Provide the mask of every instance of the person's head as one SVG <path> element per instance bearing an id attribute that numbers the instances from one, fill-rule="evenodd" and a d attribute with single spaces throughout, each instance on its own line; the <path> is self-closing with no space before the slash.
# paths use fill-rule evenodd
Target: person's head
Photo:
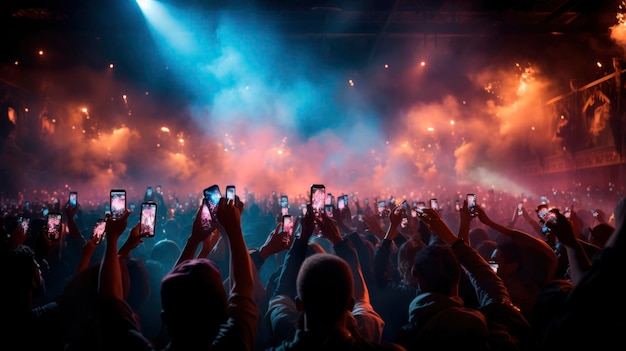
<path id="1" fill-rule="evenodd" d="M 414 279 L 412 275 L 412 270 L 414 263 L 416 253 L 421 249 L 425 247 L 425 245 L 420 239 L 411 238 L 405 242 L 399 247 L 398 252 L 397 264 L 399 272 L 407 284 L 414 286 L 416 284 Z"/>
<path id="2" fill-rule="evenodd" d="M 347 311 L 351 311 L 354 305 L 354 295 L 353 278 L 349 265 L 342 259 L 332 254 L 324 253 L 319 253 L 306 258 L 299 270 L 297 278 L 297 296 L 296 301 L 298 308 L 304 311 L 307 327 L 312 327 L 337 323 L 345 316 Z"/>
<path id="3" fill-rule="evenodd" d="M 458 285 L 461 277 L 462 269 L 458 260 L 451 248 L 447 245 L 432 244 L 422 249 L 418 250 L 415 256 L 412 274 L 418 285 L 418 288 L 421 293 L 428 292 L 436 293 L 453 296 L 458 294 Z"/>
<path id="4" fill-rule="evenodd" d="M 605 245 L 606 242 L 613 232 L 615 228 L 608 224 L 602 223 L 595 226 L 589 230 L 589 237 L 588 241 L 593 244 L 601 248 Z"/>
<path id="5" fill-rule="evenodd" d="M 25 307 L 19 302 L 32 302 L 32 298 L 42 296 L 45 292 L 45 285 L 43 277 L 33 249 L 25 245 L 20 245 L 5 250 L 0 255 L 0 281 L 2 281 L 3 287 L 0 291 L 1 300 L 5 303 L 16 303 L 20 305 L 15 307 Z"/>
<path id="6" fill-rule="evenodd" d="M 479 244 L 487 240 L 490 240 L 489 235 L 485 229 L 481 228 L 474 228 L 469 231 L 469 237 L 470 243 L 473 248 L 477 248 Z"/>
<path id="7" fill-rule="evenodd" d="M 478 244 L 477 244 L 475 248 L 484 259 L 488 261 L 492 259 L 492 257 L 493 253 L 497 246 L 496 242 L 492 240 L 486 240 L 482 242 Z"/>
<path id="8" fill-rule="evenodd" d="M 150 259 L 157 261 L 162 264 L 166 267 L 173 267 L 181 253 L 180 247 L 175 241 L 168 239 L 164 239 L 155 243 L 151 250 L 150 255 Z"/>
<path id="9" fill-rule="evenodd" d="M 124 278 L 124 294 L 126 302 L 134 309 L 139 309 L 143 302 L 149 299 L 151 293 L 150 282 L 150 274 L 147 269 L 143 260 L 141 259 L 130 257 L 125 260 L 128 275 L 128 279 Z"/>
<path id="10" fill-rule="evenodd" d="M 498 275 L 504 279 L 514 274 L 520 269 L 520 265 L 522 265 L 522 255 L 517 245 L 509 238 L 502 238 L 497 242 L 495 250 L 493 250 L 491 259 L 497 263 L 498 263 Z"/>
<path id="11" fill-rule="evenodd" d="M 218 332 L 219 326 L 227 320 L 227 298 L 219 268 L 210 260 L 203 257 L 182 262 L 164 277 L 161 283 L 161 291 L 162 319 L 173 341 L 191 342 L 190 339 L 204 339 L 208 342 L 212 341 L 212 337 Z"/>

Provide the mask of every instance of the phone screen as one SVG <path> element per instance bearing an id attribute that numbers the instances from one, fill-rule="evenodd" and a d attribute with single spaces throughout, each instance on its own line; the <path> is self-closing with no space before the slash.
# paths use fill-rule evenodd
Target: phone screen
<path id="1" fill-rule="evenodd" d="M 147 186 L 146 192 L 146 196 L 148 197 L 152 197 L 153 193 L 153 189 L 150 185 L 148 188 Z"/>
<path id="2" fill-rule="evenodd" d="M 202 204 L 201 217 L 201 224 L 204 229 L 207 230 L 211 229 L 213 227 L 212 220 L 212 216 L 211 212 L 207 203 L 207 200 L 205 199 Z"/>
<path id="3" fill-rule="evenodd" d="M 334 205 L 332 204 L 327 204 L 325 205 L 324 206 L 325 214 L 329 217 L 333 218 Z"/>
<path id="4" fill-rule="evenodd" d="M 77 206 L 77 192 L 73 191 L 69 193 L 69 202 L 71 207 L 74 208 Z"/>
<path id="5" fill-rule="evenodd" d="M 126 209 L 126 191 L 122 189 L 114 189 L 110 191 L 110 210 L 112 218 L 115 219 L 120 218 L 124 213 Z"/>
<path id="6" fill-rule="evenodd" d="M 523 214 L 523 202 L 519 202 L 517 206 L 517 212 L 518 216 L 522 216 Z"/>
<path id="7" fill-rule="evenodd" d="M 386 205 L 385 201 L 378 201 L 377 206 L 378 213 L 379 215 L 383 215 Z"/>
<path id="8" fill-rule="evenodd" d="M 221 197 L 221 193 L 220 189 L 218 185 L 214 184 L 204 190 L 204 196 L 207 200 L 207 202 L 212 213 L 215 214 L 218 205 Z"/>
<path id="9" fill-rule="evenodd" d="M 286 195 L 281 195 L 280 200 L 281 213 L 283 216 L 289 214 L 289 207 L 288 196 Z"/>
<path id="10" fill-rule="evenodd" d="M 471 193 L 466 195 L 466 199 L 469 212 L 471 216 L 475 216 L 476 214 L 475 210 L 476 206 L 476 198 L 475 194 L 471 194 Z"/>
<path id="11" fill-rule="evenodd" d="M 46 217 L 46 232 L 49 239 L 55 241 L 59 240 L 60 238 L 62 226 L 62 213 L 49 212 Z"/>
<path id="12" fill-rule="evenodd" d="M 293 236 L 293 219 L 291 215 L 284 215 L 283 218 L 283 232 L 287 233 L 290 241 Z"/>
<path id="13" fill-rule="evenodd" d="M 324 210 L 324 206 L 326 198 L 325 190 L 325 186 L 320 184 L 315 184 L 311 186 L 311 191 L 310 198 L 313 210 L 316 214 L 320 214 Z"/>
<path id="14" fill-rule="evenodd" d="M 231 200 L 235 200 L 236 190 L 235 186 L 233 185 L 228 185 L 226 188 L 226 195 L 227 199 Z"/>
<path id="15" fill-rule="evenodd" d="M 25 233 L 27 233 L 29 229 L 30 218 L 20 218 L 19 221 L 20 224 Z"/>
<path id="16" fill-rule="evenodd" d="M 498 272 L 499 264 L 494 261 L 489 261 L 489 264 L 492 269 L 495 272 L 493 273 L 497 273 Z"/>
<path id="17" fill-rule="evenodd" d="M 432 198 L 434 199 L 430 199 L 430 208 L 438 210 L 439 209 L 438 202 L 436 198 Z"/>
<path id="18" fill-rule="evenodd" d="M 154 202 L 143 202 L 141 206 L 141 214 L 140 219 L 141 223 L 140 228 L 140 233 L 152 238 L 155 234 L 156 225 L 157 209 L 157 204 Z"/>
<path id="19" fill-rule="evenodd" d="M 461 206 L 460 200 L 456 200 L 455 203 L 455 209 L 458 213 L 459 210 L 460 212 Z"/>
<path id="20" fill-rule="evenodd" d="M 103 218 L 101 218 L 96 221 L 94 227 L 92 236 L 96 238 L 96 244 L 100 244 L 101 243 L 105 236 L 106 220 Z"/>
<path id="21" fill-rule="evenodd" d="M 337 201 L 337 206 L 339 210 L 343 210 L 345 207 L 345 200 L 344 196 L 340 196 Z"/>

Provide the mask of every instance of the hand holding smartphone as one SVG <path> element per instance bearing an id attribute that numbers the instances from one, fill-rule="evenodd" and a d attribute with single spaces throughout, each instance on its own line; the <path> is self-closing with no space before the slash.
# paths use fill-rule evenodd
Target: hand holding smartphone
<path id="1" fill-rule="evenodd" d="M 212 214 L 215 215 L 217 210 L 217 207 L 222 196 L 221 193 L 219 186 L 216 184 L 204 189 L 203 194 L 204 192 L 204 197 L 207 201 L 207 203 Z"/>
<path id="2" fill-rule="evenodd" d="M 476 195 L 472 193 L 468 193 L 466 196 L 466 199 L 469 212 L 471 216 L 476 216 Z"/>
<path id="3" fill-rule="evenodd" d="M 293 217 L 290 215 L 284 215 L 282 219 L 283 229 L 283 233 L 284 231 L 287 235 L 285 239 L 285 241 L 289 241 L 290 242 L 293 238 L 293 226 L 294 228 Z"/>
<path id="4" fill-rule="evenodd" d="M 286 195 L 281 195 L 280 199 L 281 215 L 283 215 L 284 216 L 289 214 L 289 207 L 288 196 Z"/>
<path id="5" fill-rule="evenodd" d="M 208 201 L 205 197 L 202 202 L 201 215 L 200 213 L 201 219 L 201 224 L 204 230 L 211 230 L 213 227 L 213 216 L 209 207 Z"/>
<path id="6" fill-rule="evenodd" d="M 53 241 L 57 241 L 60 239 L 62 227 L 62 214 L 59 212 L 49 212 L 46 216 L 46 234 L 49 240 Z"/>
<path id="7" fill-rule="evenodd" d="M 143 202 L 141 206 L 140 223 L 140 233 L 149 237 L 154 237 L 155 233 L 157 216 L 157 203 L 153 202 Z"/>
<path id="8" fill-rule="evenodd" d="M 123 189 L 112 189 L 110 192 L 110 209 L 111 215 L 113 219 L 118 219 L 123 215 L 126 210 L 126 191 Z"/>
<path id="9" fill-rule="evenodd" d="M 312 205 L 312 208 L 316 216 L 318 216 L 324 211 L 325 199 L 326 201 L 325 186 L 322 184 L 312 184 L 310 191 L 310 201 Z"/>
<path id="10" fill-rule="evenodd" d="M 105 236 L 106 220 L 103 218 L 98 218 L 94 226 L 92 235 L 95 239 L 96 241 L 95 240 L 96 245 L 100 244 L 104 238 Z"/>
<path id="11" fill-rule="evenodd" d="M 77 192 L 75 191 L 71 191 L 69 194 L 69 203 L 71 207 L 72 208 L 76 208 L 77 204 Z"/>
<path id="12" fill-rule="evenodd" d="M 236 193 L 236 189 L 235 185 L 227 185 L 226 188 L 226 198 L 229 200 L 235 200 Z"/>

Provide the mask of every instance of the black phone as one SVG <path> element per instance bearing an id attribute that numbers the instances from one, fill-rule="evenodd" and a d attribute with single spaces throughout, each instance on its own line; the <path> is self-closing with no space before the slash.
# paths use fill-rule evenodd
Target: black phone
<path id="1" fill-rule="evenodd" d="M 466 199 L 469 212 L 471 216 L 476 216 L 476 195 L 472 193 L 468 193 L 467 195 L 466 193 Z"/>
<path id="2" fill-rule="evenodd" d="M 46 216 L 46 234 L 49 240 L 56 241 L 60 239 L 62 227 L 62 214 L 59 212 L 49 212 Z"/>
<path id="3" fill-rule="evenodd" d="M 76 191 L 71 191 L 69 194 L 69 201 L 71 208 L 76 208 L 77 204 L 77 196 L 78 196 Z"/>
<path id="4" fill-rule="evenodd" d="M 521 202 L 518 202 L 517 209 L 517 214 L 518 216 L 522 216 L 523 214 L 523 202 L 519 201 Z"/>
<path id="5" fill-rule="evenodd" d="M 103 240 L 105 237 L 106 220 L 104 218 L 101 218 L 97 219 L 95 224 L 93 230 L 92 236 L 94 237 L 96 241 L 95 242 L 96 244 L 100 244 Z"/>
<path id="6" fill-rule="evenodd" d="M 143 202 L 141 206 L 140 223 L 140 233 L 144 234 L 148 237 L 154 237 L 155 233 L 157 216 L 157 203 L 150 201 L 148 202 Z"/>
<path id="7" fill-rule="evenodd" d="M 110 212 L 113 219 L 120 218 L 124 213 L 126 209 L 126 189 L 111 189 L 110 192 Z"/>
<path id="8" fill-rule="evenodd" d="M 461 207 L 461 203 L 460 200 L 456 199 L 458 200 L 455 200 L 455 211 L 458 211 L 456 212 L 460 211 Z"/>
<path id="9" fill-rule="evenodd" d="M 146 189 L 146 196 L 148 197 L 152 197 L 153 193 L 153 188 L 150 186 L 149 185 Z"/>
<path id="10" fill-rule="evenodd" d="M 207 201 L 210 210 L 211 210 L 212 214 L 215 214 L 221 197 L 222 197 L 220 189 L 218 185 L 216 184 L 215 184 L 208 187 L 203 190 L 204 197 Z"/>
<path id="11" fill-rule="evenodd" d="M 317 215 L 321 214 L 324 209 L 325 201 L 326 200 L 325 187 L 323 184 L 312 184 L 310 190 L 310 200 L 313 210 Z"/>
<path id="12" fill-rule="evenodd" d="M 227 185 L 226 188 L 226 198 L 229 200 L 235 200 L 236 193 L 236 189 L 235 185 Z"/>

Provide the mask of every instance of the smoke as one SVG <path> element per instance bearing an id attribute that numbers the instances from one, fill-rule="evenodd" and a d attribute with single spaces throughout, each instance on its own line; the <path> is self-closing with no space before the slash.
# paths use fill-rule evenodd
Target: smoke
<path id="1" fill-rule="evenodd" d="M 147 186 L 163 185 L 165 191 L 175 191 L 180 195 L 197 193 L 214 182 L 224 188 L 229 183 L 262 195 L 275 191 L 295 196 L 306 194 L 311 183 L 322 183 L 334 194 L 353 192 L 368 196 L 422 199 L 476 186 L 502 188 L 516 194 L 531 190 L 511 173 L 522 161 L 542 154 L 545 145 L 552 143 L 553 133 L 545 119 L 544 103 L 548 98 L 549 79 L 534 63 L 486 60 L 490 53 L 480 52 L 459 62 L 452 51 L 438 47 L 423 63 L 421 55 L 387 52 L 388 67 L 376 59 L 355 70 L 331 66 L 313 49 L 294 43 L 251 20 L 225 17 L 213 18 L 214 31 L 203 33 L 184 28 L 183 32 L 195 35 L 186 38 L 184 51 L 167 45 L 161 49 L 169 77 L 160 84 L 173 86 L 158 93 L 115 77 L 111 72 L 91 72 L 81 69 L 46 73 L 46 91 L 67 103 L 58 112 L 55 133 L 41 138 L 41 149 L 30 153 L 34 162 L 24 166 L 35 188 L 38 184 L 56 184 L 60 188 L 72 188 L 106 201 L 109 188 L 125 188 L 140 197 Z M 85 101 L 98 102 L 87 114 L 80 110 Z"/>

